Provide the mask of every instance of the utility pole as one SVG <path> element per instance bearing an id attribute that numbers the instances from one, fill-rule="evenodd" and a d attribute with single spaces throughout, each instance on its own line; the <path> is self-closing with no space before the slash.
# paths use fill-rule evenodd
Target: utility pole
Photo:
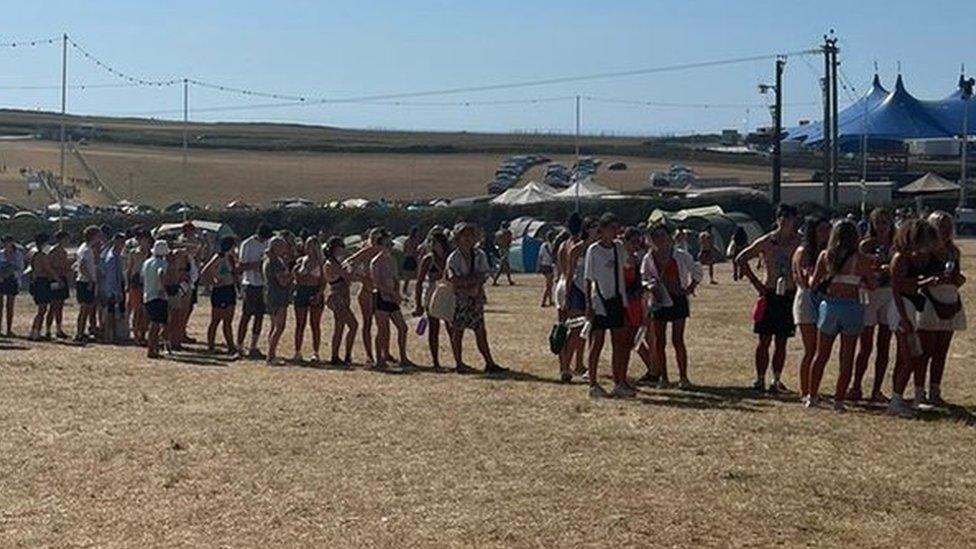
<path id="1" fill-rule="evenodd" d="M 182 163 L 185 170 L 187 164 L 188 144 L 188 78 L 183 78 L 183 111 L 182 146 Z"/>
<path id="2" fill-rule="evenodd" d="M 781 145 L 782 137 L 781 133 L 782 123 L 782 77 L 786 60 L 780 56 L 775 63 L 775 101 L 773 121 L 774 125 L 773 129 L 772 170 L 772 201 L 774 205 L 778 205 L 781 199 L 782 146 Z"/>
<path id="3" fill-rule="evenodd" d="M 831 123 L 831 163 L 832 203 L 835 208 L 839 206 L 839 165 L 840 161 L 838 131 L 838 66 L 837 55 L 839 50 L 836 45 L 837 38 L 832 38 L 830 43 L 831 47 Z"/>
<path id="4" fill-rule="evenodd" d="M 821 80 L 823 96 L 823 109 L 822 138 L 821 147 L 823 158 L 822 180 L 823 186 L 822 202 L 824 206 L 829 208 L 831 204 L 830 179 L 831 173 L 831 156 L 832 148 L 830 143 L 831 133 L 830 129 L 831 125 L 830 116 L 831 112 L 830 95 L 830 86 L 829 82 L 830 74 L 830 62 L 829 43 L 825 34 L 824 38 L 825 43 L 822 49 L 824 56 L 824 76 Z"/>
<path id="5" fill-rule="evenodd" d="M 959 208 L 964 208 L 966 204 L 966 187 L 968 179 L 967 174 L 968 136 L 968 116 L 969 106 L 976 83 L 976 79 L 970 78 L 962 81 L 962 91 L 961 98 L 964 102 L 963 107 L 963 126 L 961 156 L 960 191 Z"/>
<path id="6" fill-rule="evenodd" d="M 579 166 L 580 156 L 580 141 L 581 115 L 580 96 L 576 94 L 575 101 L 575 146 L 576 168 L 577 170 Z M 579 181 L 577 180 L 572 182 L 575 187 L 575 204 L 576 212 L 580 213 Z"/>
<path id="7" fill-rule="evenodd" d="M 68 37 L 66 33 L 62 34 L 62 66 L 61 97 L 60 132 L 60 167 L 58 191 L 59 215 L 59 229 L 63 230 L 64 204 L 65 174 L 65 161 L 66 121 L 66 96 L 67 64 L 67 45 Z"/>

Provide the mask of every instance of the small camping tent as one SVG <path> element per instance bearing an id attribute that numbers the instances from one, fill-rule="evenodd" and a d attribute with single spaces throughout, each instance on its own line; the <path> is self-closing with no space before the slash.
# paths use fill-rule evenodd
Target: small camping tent
<path id="1" fill-rule="evenodd" d="M 762 230 L 758 223 L 745 213 L 739 212 L 724 212 L 720 206 L 714 205 L 676 211 L 674 212 L 656 209 L 648 216 L 648 224 L 665 223 L 670 227 L 692 232 L 688 240 L 688 250 L 696 256 L 699 250 L 697 234 L 707 230 L 711 235 L 716 258 L 725 258 L 725 253 L 737 228 L 742 227 L 749 238 L 750 242 L 762 234 Z"/>
<path id="2" fill-rule="evenodd" d="M 543 240 L 548 232 L 556 227 L 554 224 L 528 216 L 523 216 L 510 221 L 509 228 L 513 236 L 513 243 L 509 250 L 509 262 L 514 272 L 536 272 L 538 255 Z"/>
<path id="3" fill-rule="evenodd" d="M 510 188 L 500 194 L 491 201 L 493 204 L 514 205 L 530 204 L 551 201 L 556 191 L 547 185 L 541 184 L 533 181 L 520 188 Z"/>

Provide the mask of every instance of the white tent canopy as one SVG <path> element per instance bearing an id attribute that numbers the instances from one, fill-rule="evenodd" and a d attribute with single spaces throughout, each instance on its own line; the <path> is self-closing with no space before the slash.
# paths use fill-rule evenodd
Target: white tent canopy
<path id="1" fill-rule="evenodd" d="M 587 178 L 575 182 L 567 188 L 555 194 L 555 197 L 561 199 L 573 199 L 577 197 L 588 198 L 596 197 L 615 193 L 615 192 L 594 182 L 591 178 Z"/>
<path id="2" fill-rule="evenodd" d="M 545 202 L 553 200 L 555 192 L 552 188 L 545 185 L 534 182 L 530 182 L 526 186 L 519 188 L 512 188 L 505 191 L 490 201 L 494 204 L 513 205 L 531 204 Z"/>

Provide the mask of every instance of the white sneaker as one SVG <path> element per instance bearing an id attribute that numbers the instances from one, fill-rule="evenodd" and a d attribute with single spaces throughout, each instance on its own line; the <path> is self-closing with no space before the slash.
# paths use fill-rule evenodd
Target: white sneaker
<path id="1" fill-rule="evenodd" d="M 612 391 L 610 395 L 616 398 L 633 398 L 637 395 L 631 388 L 626 385 L 622 384 L 616 384 Z"/>
<path id="2" fill-rule="evenodd" d="M 913 418 L 915 414 L 914 410 L 900 397 L 897 395 L 892 395 L 887 408 L 887 413 L 890 415 L 906 418 Z"/>
<path id="3" fill-rule="evenodd" d="M 604 390 L 602 386 L 598 385 L 594 385 L 590 387 L 588 394 L 590 398 L 604 398 L 608 397 L 608 393 Z"/>
<path id="4" fill-rule="evenodd" d="M 803 404 L 804 408 L 808 410 L 813 411 L 817 410 L 819 406 L 819 402 L 816 396 L 806 395 Z"/>

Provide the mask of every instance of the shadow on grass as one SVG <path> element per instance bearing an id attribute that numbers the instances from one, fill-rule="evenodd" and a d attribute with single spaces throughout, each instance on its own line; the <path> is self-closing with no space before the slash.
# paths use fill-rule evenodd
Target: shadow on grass
<path id="1" fill-rule="evenodd" d="M 774 398 L 758 394 L 751 387 L 711 386 L 693 386 L 688 389 L 642 389 L 635 400 L 644 405 L 673 407 L 700 410 L 712 409 L 725 410 L 731 410 L 754 413 L 763 411 L 772 406 L 770 400 L 785 401 L 786 395 L 778 396 Z"/>

